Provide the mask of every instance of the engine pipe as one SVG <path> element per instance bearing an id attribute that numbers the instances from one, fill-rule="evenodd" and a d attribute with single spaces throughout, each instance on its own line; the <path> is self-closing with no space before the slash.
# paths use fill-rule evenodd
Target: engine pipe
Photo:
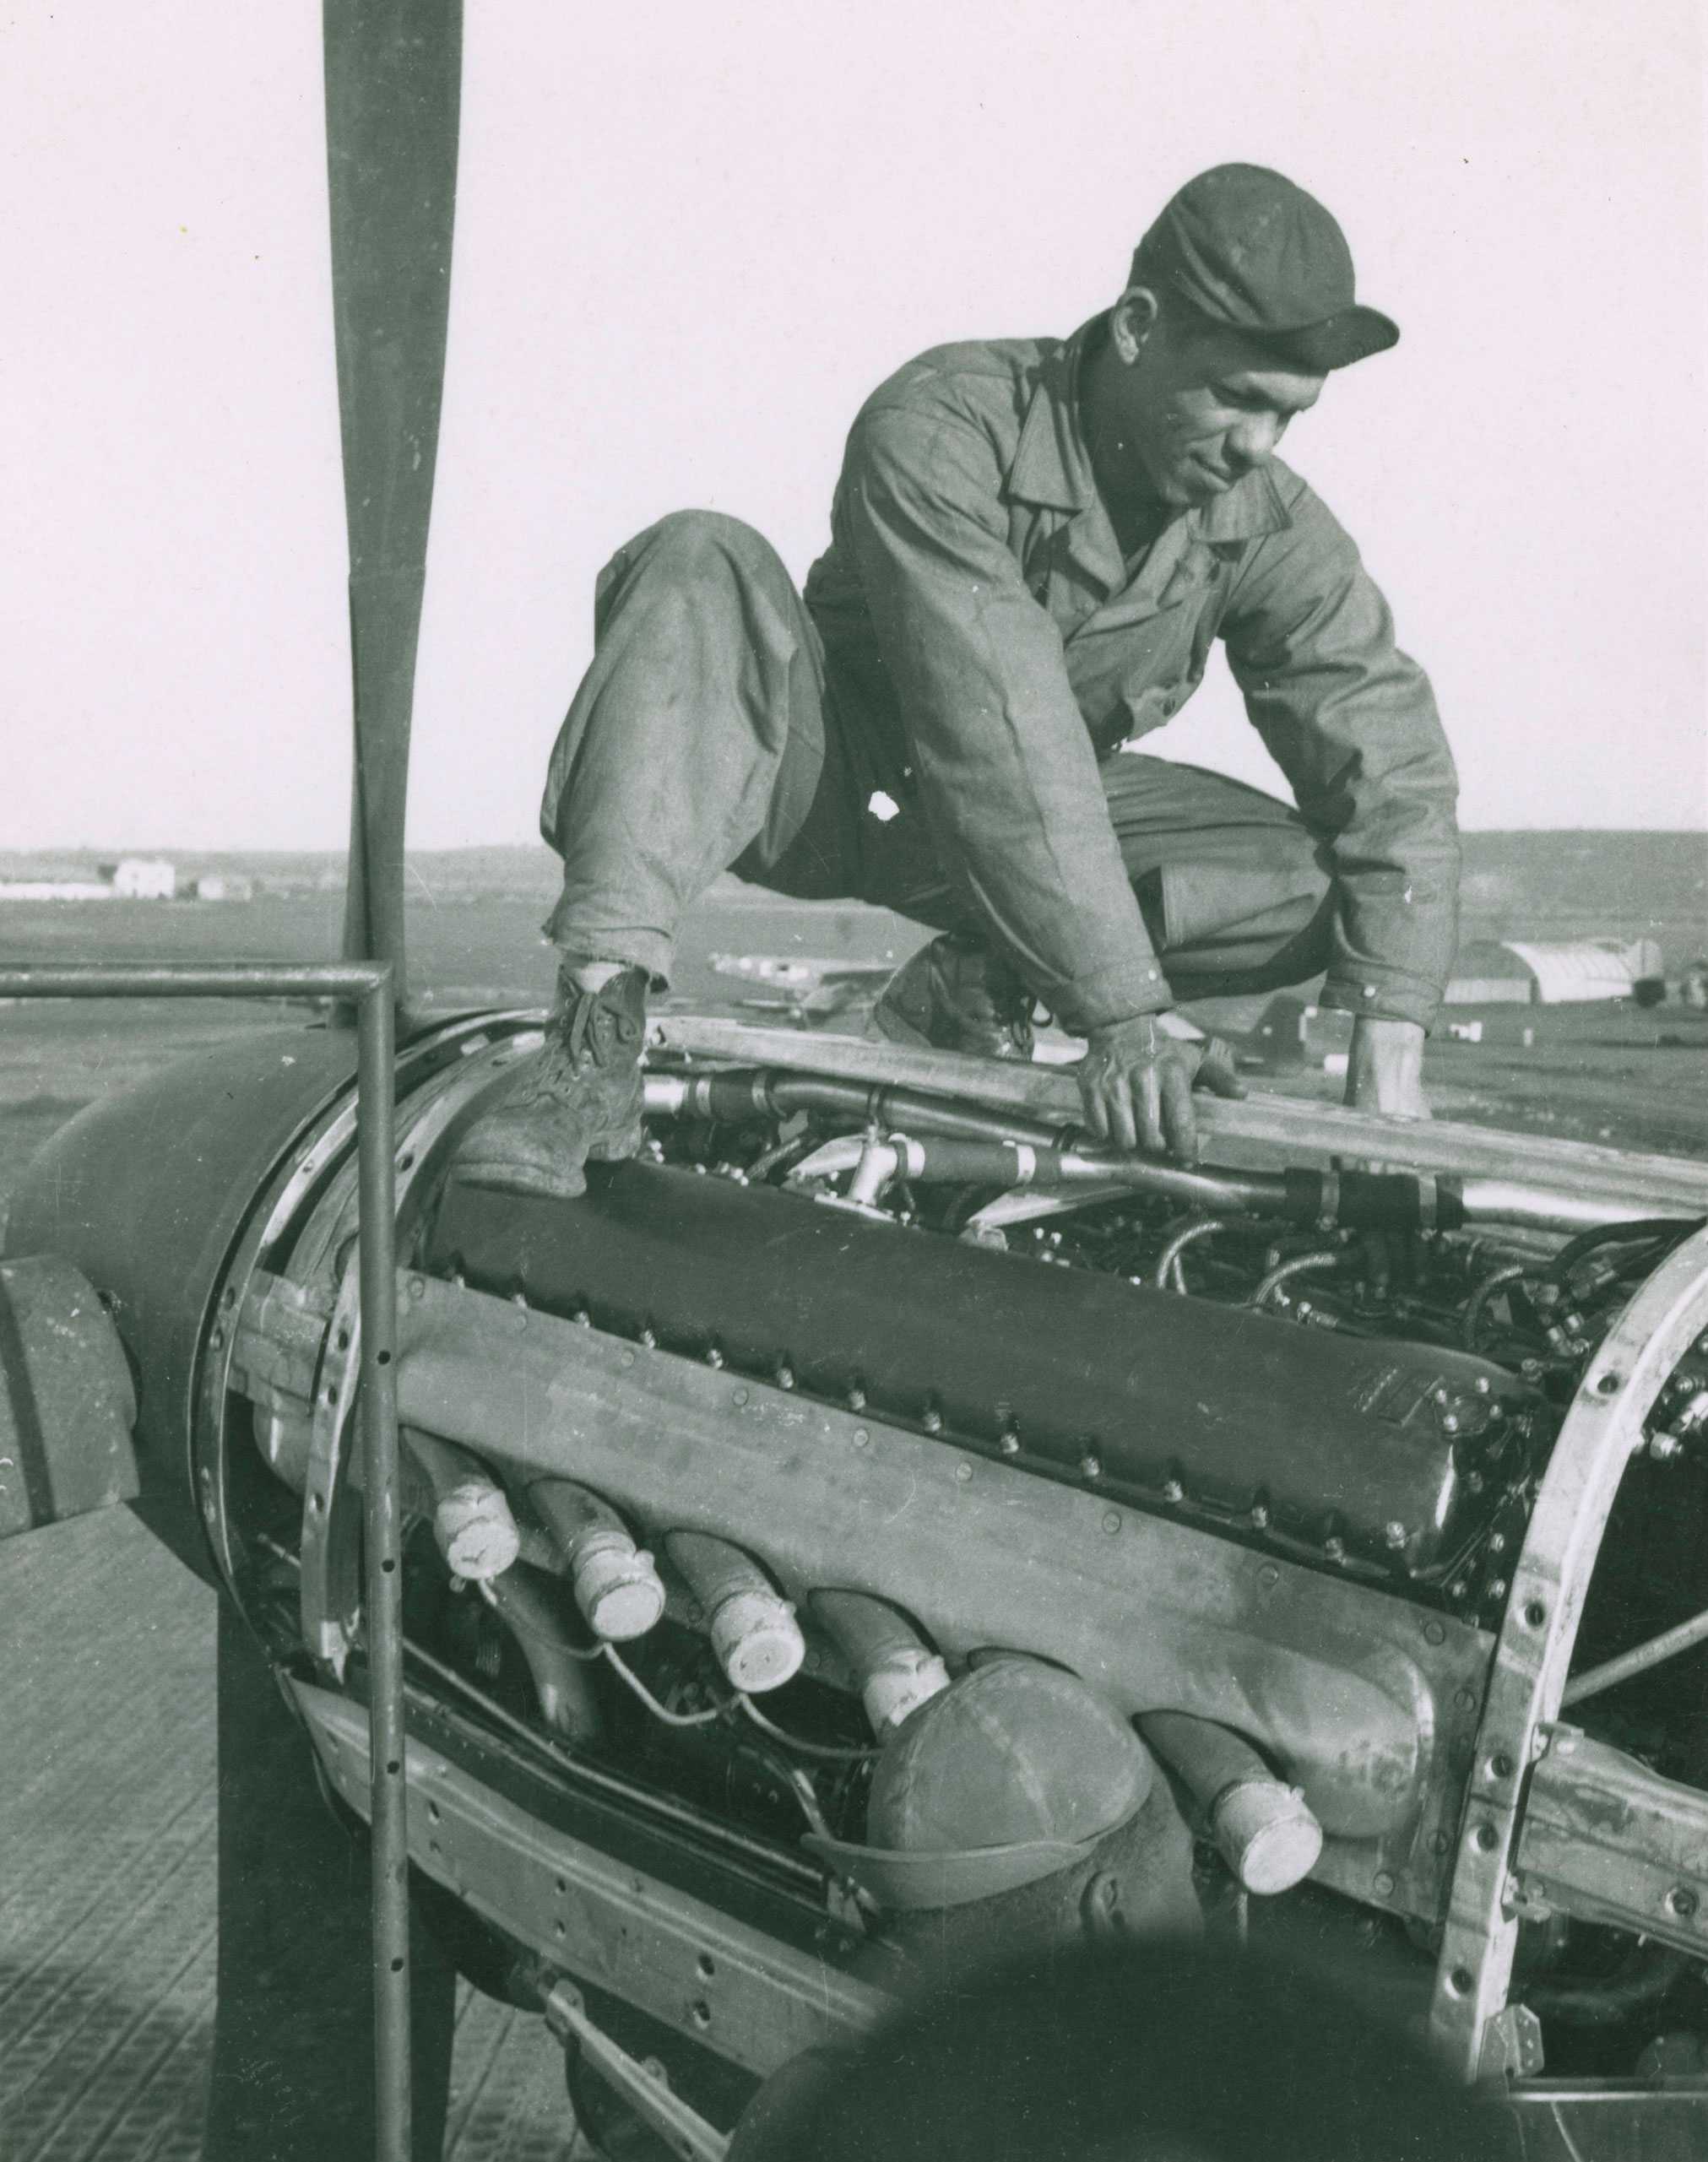
<path id="1" fill-rule="evenodd" d="M 949 1104 L 921 1092 L 791 1073 L 719 1070 L 696 1075 L 648 1074 L 645 1078 L 645 1109 L 651 1115 L 702 1117 L 736 1124 L 804 1108 L 843 1114 L 892 1136 L 869 1143 L 861 1169 L 869 1184 L 880 1168 L 870 1147 L 897 1149 L 908 1127 L 905 1166 L 899 1153 L 887 1173 L 890 1178 L 1019 1186 L 1099 1184 L 1207 1206 L 1277 1216 L 1301 1224 L 1364 1228 L 1458 1230 L 1472 1222 L 1495 1222 L 1567 1234 L 1619 1222 L 1621 1205 L 1592 1194 L 1575 1195 L 1505 1179 L 1402 1173 L 1288 1169 L 1277 1173 L 1189 1168 L 1141 1155 L 1071 1145 L 1071 1130 L 1011 1114 Z M 957 1140 L 974 1146 L 965 1155 L 946 1146 Z"/>
<path id="2" fill-rule="evenodd" d="M 1154 1712 L 1141 1715 L 1136 1722 L 1146 1742 L 1174 1769 L 1201 1809 L 1211 1836 L 1237 1880 L 1248 1891 L 1267 1897 L 1291 1888 L 1308 1877 L 1321 1853 L 1324 1830 L 1299 1790 L 1277 1779 L 1259 1753 L 1241 1737 L 1216 1723 L 1182 1712 Z"/>
<path id="3" fill-rule="evenodd" d="M 1175 1233 L 1164 1245 L 1152 1273 L 1152 1281 L 1156 1289 L 1170 1289 L 1185 1295 L 1186 1289 L 1181 1259 L 1189 1249 L 1227 1228 L 1224 1220 L 1212 1216 L 1191 1222 Z"/>
<path id="4" fill-rule="evenodd" d="M 1708 1612 L 1703 1612 L 1625 1653 L 1577 1675 L 1566 1684 L 1560 1699 L 1562 1709 L 1575 1706 L 1708 1641 Z"/>
<path id="5" fill-rule="evenodd" d="M 551 1580 L 520 1564 L 480 1586 L 481 1596 L 510 1628 L 521 1648 L 533 1678 L 542 1718 L 549 1731 L 574 1745 L 596 1738 L 603 1725 L 587 1671 L 586 1655 L 574 1643 L 557 1605 L 557 1588 Z"/>
<path id="6" fill-rule="evenodd" d="M 1346 1257 L 1340 1249 L 1327 1249 L 1298 1256 L 1277 1264 L 1261 1280 L 1246 1303 L 1254 1309 L 1262 1309 L 1277 1291 L 1299 1276 L 1338 1266 Z"/>
<path id="7" fill-rule="evenodd" d="M 809 1596 L 809 1612 L 837 1644 L 859 1689 L 869 1721 L 881 1740 L 914 1710 L 949 1686 L 950 1677 L 945 1661 L 924 1643 L 904 1614 L 885 1601 L 849 1590 L 816 1589 Z"/>
<path id="8" fill-rule="evenodd" d="M 707 1534 L 677 1531 L 666 1535 L 665 1548 L 703 1611 L 713 1648 L 732 1688 L 745 1694 L 762 1693 L 781 1686 L 798 1672 L 805 1658 L 805 1645 L 793 1610 L 754 1560 L 736 1546 Z"/>
<path id="9" fill-rule="evenodd" d="M 575 1601 L 589 1628 L 602 1640 L 620 1644 L 643 1636 L 656 1624 L 665 1607 L 665 1591 L 651 1555 L 639 1548 L 618 1515 L 598 1496 L 572 1482 L 543 1478 L 529 1485 L 526 1493 L 568 1565 Z"/>
<path id="10" fill-rule="evenodd" d="M 466 1581 L 485 1582 L 499 1576 L 516 1562 L 521 1546 L 520 1532 L 502 1487 L 473 1455 L 436 1437 L 413 1429 L 408 1435 L 409 1448 L 426 1473 L 434 1495 L 434 1535 L 441 1554 L 453 1575 Z"/>

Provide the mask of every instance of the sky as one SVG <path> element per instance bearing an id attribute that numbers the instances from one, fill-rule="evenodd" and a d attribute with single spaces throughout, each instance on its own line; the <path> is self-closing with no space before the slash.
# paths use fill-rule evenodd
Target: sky
<path id="1" fill-rule="evenodd" d="M 914 352 L 952 338 L 1066 333 L 1117 295 L 1132 244 L 1170 192 L 1202 166 L 1233 158 L 1277 165 L 1326 200 L 1348 230 L 1364 296 L 1401 321 L 1399 348 L 1334 378 L 1287 452 L 1353 532 L 1436 691 L 1461 770 L 1466 826 L 1707 827 L 1703 62 L 1699 0 L 1645 0 L 1640 35 L 1605 0 L 1074 0 L 748 1 L 470 1 L 447 379 L 418 688 L 409 839 L 422 848 L 533 839 L 545 758 L 590 647 L 592 579 L 622 539 L 675 507 L 715 507 L 759 525 L 800 577 L 822 545 L 844 432 L 865 393 Z M 0 848 L 338 848 L 346 832 L 350 695 L 317 8 L 219 0 L 0 0 Z M 1279 787 L 1220 664 L 1186 714 L 1146 745 Z"/>

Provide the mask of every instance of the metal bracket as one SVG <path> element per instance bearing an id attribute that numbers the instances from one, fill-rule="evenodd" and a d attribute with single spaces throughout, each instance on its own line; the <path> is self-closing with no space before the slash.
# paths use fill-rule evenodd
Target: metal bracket
<path id="1" fill-rule="evenodd" d="M 728 2138 L 671 2091 L 663 2073 L 632 2057 L 588 2018 L 580 1993 L 567 1981 L 560 1981 L 548 1992 L 544 2009 L 548 2026 L 566 2048 L 577 2047 L 589 2065 L 613 2086 L 644 2123 L 687 2162 L 723 2162 L 729 2146 Z"/>
<path id="2" fill-rule="evenodd" d="M 1488 2022 L 1485 2029 L 1478 2074 L 1479 2081 L 1508 2080 L 1533 2077 L 1543 2070 L 1544 2062 L 1542 2028 L 1538 2017 L 1528 2006 L 1510 2005 Z"/>
<path id="3" fill-rule="evenodd" d="M 1639 1291 L 1590 1362 L 1556 1442 L 1514 1574 L 1472 1764 L 1431 2011 L 1431 2036 L 1453 2070 L 1467 2082 L 1480 2076 L 1490 2031 L 1505 2015 L 1519 1922 L 1512 1893 L 1516 1845 L 1532 1768 L 1548 1746 L 1547 1724 L 1557 1715 L 1584 1601 L 1612 1506 L 1643 1423 L 1669 1373 L 1708 1323 L 1708 1230 L 1678 1248 Z"/>
<path id="4" fill-rule="evenodd" d="M 349 1438 L 357 1398 L 356 1379 L 364 1370 L 361 1246 L 345 1265 L 329 1325 L 314 1399 L 301 1536 L 301 1608 L 304 1639 L 314 1656 L 340 1677 L 356 1634 L 361 1601 L 355 1518 L 344 1504 L 350 1465 Z M 511 1037 L 470 1054 L 459 1067 L 440 1077 L 436 1094 L 409 1116 L 405 1129 L 395 1136 L 392 1221 L 393 1242 L 407 1238 L 411 1218 L 460 1119 L 481 1092 L 518 1054 L 523 1043 Z"/>

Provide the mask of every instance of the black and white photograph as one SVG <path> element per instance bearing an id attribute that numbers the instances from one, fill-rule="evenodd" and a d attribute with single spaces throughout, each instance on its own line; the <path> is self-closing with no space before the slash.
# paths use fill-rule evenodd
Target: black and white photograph
<path id="1" fill-rule="evenodd" d="M 1696 0 L 1362 0 L 864 1 L 575 0 L 12 0 L 0 44 L 0 2156 L 7 2162 L 1703 2162 L 1708 2121 L 1708 31 Z"/>

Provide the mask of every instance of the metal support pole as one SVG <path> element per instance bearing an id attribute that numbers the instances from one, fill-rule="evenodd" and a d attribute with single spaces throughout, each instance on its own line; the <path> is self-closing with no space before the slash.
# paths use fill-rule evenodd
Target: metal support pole
<path id="1" fill-rule="evenodd" d="M 393 972 L 389 962 L 307 965 L 155 963 L 0 966 L 0 999 L 168 997 L 194 998 L 328 998 L 355 1002 L 357 1029 L 358 1258 L 361 1345 L 361 1432 L 365 1452 L 366 1611 L 370 1672 L 369 1729 L 377 2094 L 377 2162 L 409 2162 L 411 2139 L 408 1856 L 396 1374 L 394 1058 Z"/>
<path id="2" fill-rule="evenodd" d="M 1620 1655 L 1579 1674 L 1566 1687 L 1561 1694 L 1561 1709 L 1569 1709 L 1689 1650 L 1708 1639 L 1708 1611 L 1705 1611 Z"/>
<path id="3" fill-rule="evenodd" d="M 408 1848 L 396 1369 L 396 1277 L 394 1255 L 393 1016 L 390 965 L 383 963 L 358 1007 L 358 1145 L 361 1426 L 364 1455 L 365 1558 L 369 1672 L 372 1930 L 375 1992 L 377 2154 L 380 2162 L 409 2162 L 411 2106 Z"/>

